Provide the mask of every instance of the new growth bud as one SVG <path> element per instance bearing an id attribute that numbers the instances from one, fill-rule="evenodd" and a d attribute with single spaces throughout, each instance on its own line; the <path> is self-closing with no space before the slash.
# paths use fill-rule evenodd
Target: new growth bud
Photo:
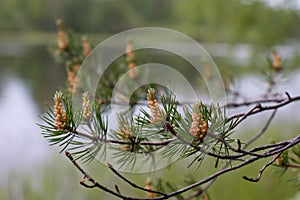
<path id="1" fill-rule="evenodd" d="M 56 24 L 57 26 L 58 31 L 57 35 L 58 51 L 59 56 L 63 51 L 67 49 L 69 45 L 67 37 L 64 29 L 63 24 L 61 20 L 57 20 Z"/>
<path id="2" fill-rule="evenodd" d="M 69 93 L 73 93 L 74 90 L 76 92 L 78 88 L 76 87 L 79 85 L 76 85 L 76 78 L 77 72 L 78 72 L 80 68 L 80 64 L 77 64 L 73 65 L 72 62 L 67 62 L 66 65 L 68 84 L 67 90 Z"/>
<path id="3" fill-rule="evenodd" d="M 119 124 L 119 128 L 120 127 L 118 132 L 117 133 L 120 137 L 121 140 L 126 140 L 124 141 L 128 140 L 126 141 L 130 140 L 130 139 L 132 135 L 131 131 L 126 127 L 122 124 Z M 121 145 L 120 149 L 126 151 L 131 151 L 132 149 L 132 145 L 128 144 L 121 144 Z"/>
<path id="4" fill-rule="evenodd" d="M 86 36 L 83 36 L 82 39 L 82 52 L 84 56 L 87 56 L 91 51 L 91 46 Z"/>
<path id="5" fill-rule="evenodd" d="M 280 154 L 275 161 L 276 165 L 281 166 L 285 165 L 284 164 L 284 158 L 282 154 Z"/>
<path id="6" fill-rule="evenodd" d="M 63 95 L 61 91 L 57 91 L 54 96 L 54 108 L 55 124 L 57 129 L 60 130 L 64 130 L 66 126 L 68 119 L 65 112 L 63 107 L 62 102 Z"/>
<path id="7" fill-rule="evenodd" d="M 135 54 L 133 50 L 133 46 L 131 40 L 129 40 L 126 47 L 126 59 L 128 66 L 129 71 L 130 69 L 129 73 L 129 77 L 133 79 L 137 77 L 138 76 L 136 66 L 135 58 Z"/>
<path id="8" fill-rule="evenodd" d="M 206 121 L 204 119 L 201 113 L 199 108 L 201 103 L 196 103 L 194 106 L 192 117 L 192 121 L 193 120 L 190 128 L 190 132 L 196 139 L 201 141 L 202 143 L 207 133 L 208 129 L 208 125 Z"/>
<path id="9" fill-rule="evenodd" d="M 152 183 L 150 179 L 147 179 L 145 189 L 151 190 L 155 190 L 154 189 L 152 185 Z M 157 194 L 156 193 L 148 192 L 147 193 L 147 197 L 149 198 L 153 198 L 157 197 Z"/>
<path id="10" fill-rule="evenodd" d="M 83 100 L 82 107 L 82 113 L 83 119 L 87 120 L 88 119 L 90 118 L 91 114 L 90 105 L 90 101 L 89 94 L 87 91 L 83 93 L 82 100 Z"/>
<path id="11" fill-rule="evenodd" d="M 281 58 L 277 52 L 275 51 L 273 51 L 273 62 L 272 66 L 274 70 L 278 71 L 281 70 Z"/>
<path id="12" fill-rule="evenodd" d="M 150 109 L 152 116 L 152 123 L 158 123 L 163 121 L 162 116 L 164 115 L 163 111 L 159 107 L 157 99 L 155 97 L 155 89 L 151 88 L 148 91 L 147 100 L 148 98 L 148 106 Z"/>

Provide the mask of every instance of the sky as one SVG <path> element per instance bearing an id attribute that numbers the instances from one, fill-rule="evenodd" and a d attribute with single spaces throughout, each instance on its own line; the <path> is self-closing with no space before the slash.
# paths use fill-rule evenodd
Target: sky
<path id="1" fill-rule="evenodd" d="M 281 6 L 282 5 L 295 8 L 300 9 L 300 0 L 261 0 L 267 3 L 272 6 L 279 6 L 277 5 Z"/>

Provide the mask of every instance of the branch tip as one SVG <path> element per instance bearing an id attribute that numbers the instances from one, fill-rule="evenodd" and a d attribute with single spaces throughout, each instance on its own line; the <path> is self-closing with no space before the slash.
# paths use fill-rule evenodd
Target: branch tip
<path id="1" fill-rule="evenodd" d="M 65 150 L 65 154 L 68 158 L 73 159 L 73 158 L 70 152 L 66 151 Z"/>
<path id="2" fill-rule="evenodd" d="M 113 168 L 112 164 L 108 163 L 107 162 L 107 166 L 111 169 L 113 169 Z"/>
<path id="3" fill-rule="evenodd" d="M 291 100 L 292 99 L 289 93 L 287 92 L 285 92 L 285 93 L 289 100 Z"/>
<path id="4" fill-rule="evenodd" d="M 258 182 L 259 179 L 255 178 L 255 179 L 245 176 L 242 177 L 242 178 L 247 181 L 254 182 Z"/>
<path id="5" fill-rule="evenodd" d="M 118 194 L 121 194 L 118 186 L 119 185 L 115 185 L 115 189 Z"/>

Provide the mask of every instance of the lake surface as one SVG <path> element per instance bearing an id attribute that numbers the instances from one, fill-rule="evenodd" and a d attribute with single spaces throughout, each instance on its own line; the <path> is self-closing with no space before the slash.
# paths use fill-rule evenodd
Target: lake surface
<path id="1" fill-rule="evenodd" d="M 54 92 L 63 82 L 64 71 L 58 63 L 55 63 L 44 46 L 27 46 L 15 44 L 2 44 L 0 47 L 0 121 L 1 127 L 0 134 L 2 139 L 0 141 L 0 161 L 0 177 L 1 179 L 0 184 L 6 183 L 12 173 L 23 171 L 34 170 L 36 164 L 45 161 L 50 150 L 46 142 L 42 137 L 39 129 L 36 123 L 39 122 L 38 114 L 42 112 L 44 108 L 44 102 L 49 101 Z"/>

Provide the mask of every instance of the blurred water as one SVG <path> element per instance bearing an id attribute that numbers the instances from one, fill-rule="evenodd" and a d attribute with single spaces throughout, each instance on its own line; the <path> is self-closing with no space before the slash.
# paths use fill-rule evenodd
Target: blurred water
<path id="1" fill-rule="evenodd" d="M 0 44 L 0 138 L 0 186 L 3 186 L 13 179 L 16 183 L 21 182 L 22 176 L 16 176 L 23 174 L 25 175 L 36 170 L 38 166 L 46 161 L 50 154 L 53 154 L 47 143 L 40 133 L 40 130 L 36 124 L 40 122 L 38 114 L 44 111 L 45 103 L 52 100 L 52 96 L 55 91 L 64 81 L 64 68 L 56 62 L 53 59 L 45 46 L 36 46 L 13 44 Z"/>
<path id="2" fill-rule="evenodd" d="M 268 84 L 266 83 L 266 79 L 264 76 L 257 74 L 249 74 L 235 80 L 234 86 L 235 90 L 239 91 L 242 95 L 244 97 L 250 100 L 255 98 L 260 97 L 265 93 L 268 88 Z M 280 83 L 275 87 L 275 91 L 281 94 L 285 97 L 285 92 L 289 93 L 291 97 L 300 95 L 300 70 L 297 70 L 292 73 L 281 77 L 278 83 Z M 286 106 L 279 108 L 276 119 L 278 120 L 289 121 L 292 123 L 298 123 L 300 120 L 300 112 L 296 112 L 300 109 L 300 102 L 296 101 Z M 245 111 L 245 108 L 239 108 L 235 109 L 230 109 L 231 113 L 235 113 Z M 260 123 L 262 118 L 264 118 L 264 116 L 253 119 L 253 122 Z M 266 117 L 269 114 L 267 113 Z M 291 115 L 293 116 L 291 119 Z"/>
<path id="3" fill-rule="evenodd" d="M 8 179 L 11 173 L 16 171 L 21 172 L 25 172 L 29 170 L 33 170 L 37 164 L 45 161 L 49 150 L 47 143 L 41 136 L 39 128 L 35 123 L 39 122 L 37 115 L 38 111 L 37 106 L 32 97 L 30 88 L 28 86 L 24 81 L 15 77 L 8 77 L 3 86 L 3 89 L 0 95 L 0 123 L 1 121 L 0 142 L 0 184 L 5 183 Z"/>

